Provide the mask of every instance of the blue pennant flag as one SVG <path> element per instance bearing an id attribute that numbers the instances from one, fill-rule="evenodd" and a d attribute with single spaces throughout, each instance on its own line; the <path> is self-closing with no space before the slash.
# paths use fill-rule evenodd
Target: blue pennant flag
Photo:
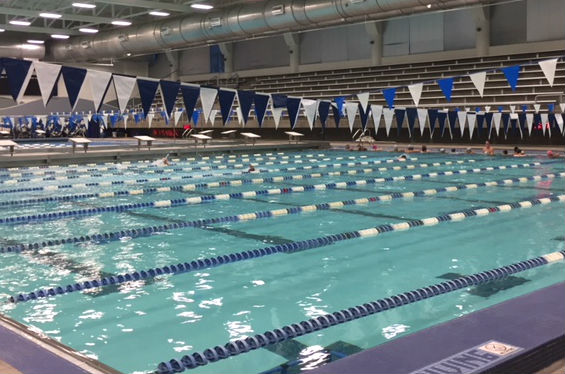
<path id="1" fill-rule="evenodd" d="M 365 111 L 363 111 L 363 109 L 360 103 L 358 105 L 358 109 L 360 117 L 362 128 L 364 131 L 366 128 L 369 116 L 371 109 L 370 105 L 367 106 L 367 110 Z"/>
<path id="2" fill-rule="evenodd" d="M 340 114 L 340 118 L 342 114 L 343 116 L 344 110 L 345 97 L 340 96 L 340 97 L 333 98 L 336 105 L 336 107 Z"/>
<path id="3" fill-rule="evenodd" d="M 14 100 L 17 100 L 18 97 L 28 77 L 29 71 L 31 67 L 32 62 L 27 60 L 22 60 L 6 58 L 3 61 L 3 65 L 6 71 L 7 78 L 9 83 L 10 93 Z"/>
<path id="4" fill-rule="evenodd" d="M 201 112 L 200 110 L 193 110 L 192 116 L 192 120 L 194 125 L 197 126 Z"/>
<path id="5" fill-rule="evenodd" d="M 504 108 L 502 107 L 504 106 L 498 106 L 498 112 L 501 113 L 502 113 Z"/>
<path id="6" fill-rule="evenodd" d="M 198 115 L 195 123 L 194 120 L 194 115 L 193 117 L 195 107 L 200 94 L 200 87 L 198 86 L 181 85 L 181 88 L 180 88 L 185 106 L 187 117 L 189 120 L 192 119 L 195 126 L 198 119 Z"/>
<path id="7" fill-rule="evenodd" d="M 283 108 L 288 106 L 287 100 L 288 101 L 289 100 L 286 95 L 280 94 L 271 94 L 273 106 L 275 108 Z"/>
<path id="8" fill-rule="evenodd" d="M 261 94 L 255 93 L 254 97 L 255 111 L 255 112 L 259 126 L 259 127 L 263 127 L 262 126 L 267 108 L 270 95 L 266 94 Z"/>
<path id="9" fill-rule="evenodd" d="M 138 124 L 143 120 L 144 115 L 142 113 L 138 112 L 136 112 L 135 114 L 134 112 L 133 118 L 134 116 L 134 121 L 137 125 Z"/>
<path id="10" fill-rule="evenodd" d="M 558 128 L 558 126 L 556 122 L 555 113 L 550 112 L 549 114 L 548 112 L 548 120 L 550 125 L 550 129 L 557 128 Z"/>
<path id="11" fill-rule="evenodd" d="M 180 87 L 180 83 L 175 81 L 161 80 L 160 83 L 161 91 L 166 112 L 168 118 L 170 118 L 171 114 L 173 110 Z"/>
<path id="12" fill-rule="evenodd" d="M 437 116 L 439 125 L 440 137 L 442 137 L 444 136 L 446 121 L 447 117 L 447 113 L 439 110 Z"/>
<path id="13" fill-rule="evenodd" d="M 326 124 L 327 118 L 329 114 L 330 102 L 328 101 L 320 101 L 318 107 L 319 119 L 323 129 L 327 128 L 326 127 Z"/>
<path id="14" fill-rule="evenodd" d="M 232 108 L 234 101 L 236 93 L 235 91 L 222 89 L 220 87 L 218 94 L 219 101 L 221 114 L 222 115 L 223 125 L 225 126 L 231 114 Z"/>
<path id="15" fill-rule="evenodd" d="M 415 121 L 417 116 L 417 109 L 415 108 L 408 108 L 406 109 L 407 115 L 408 123 L 410 131 L 410 134 L 413 134 L 413 130 L 415 125 Z"/>
<path id="16" fill-rule="evenodd" d="M 238 90 L 238 99 L 243 119 L 244 124 L 248 123 L 249 113 L 250 111 L 252 106 L 255 94 L 254 91 L 250 91 Z"/>
<path id="17" fill-rule="evenodd" d="M 141 101 L 143 112 L 146 117 L 149 112 L 153 103 L 159 83 L 159 81 L 153 80 L 137 79 L 137 83 Z"/>
<path id="18" fill-rule="evenodd" d="M 493 113 L 491 112 L 485 114 L 485 119 L 487 126 L 487 133 L 490 139 L 490 136 L 492 128 Z"/>
<path id="19" fill-rule="evenodd" d="M 502 113 L 502 117 L 501 115 L 503 126 L 505 136 L 507 135 L 509 126 L 510 118 L 510 114 L 508 113 Z"/>
<path id="20" fill-rule="evenodd" d="M 287 105 L 287 109 L 291 126 L 291 129 L 294 129 L 298 115 L 299 108 L 301 100 L 301 98 L 297 98 L 290 97 L 286 98 Z"/>
<path id="21" fill-rule="evenodd" d="M 68 95 L 71 108 L 71 111 L 75 106 L 83 83 L 86 76 L 87 70 L 85 69 L 64 66 L 61 68 L 61 72 Z"/>
<path id="22" fill-rule="evenodd" d="M 394 106 L 394 102 L 396 94 L 396 88 L 388 88 L 381 91 L 390 109 L 392 109 Z"/>
<path id="23" fill-rule="evenodd" d="M 547 105 L 548 107 L 548 109 L 550 113 L 553 113 L 555 109 L 555 104 L 553 103 L 551 103 Z"/>
<path id="24" fill-rule="evenodd" d="M 331 105 L 333 115 L 335 124 L 336 124 L 336 128 L 339 128 L 339 124 L 341 119 L 341 113 L 337 105 Z"/>
<path id="25" fill-rule="evenodd" d="M 397 126 L 397 132 L 398 136 L 400 136 L 402 127 L 403 124 L 406 111 L 403 109 L 395 109 L 395 113 Z"/>
<path id="26" fill-rule="evenodd" d="M 428 109 L 428 118 L 430 126 L 430 134 L 433 134 L 435 127 L 436 121 L 438 117 L 438 110 L 436 109 Z"/>
<path id="27" fill-rule="evenodd" d="M 480 135 L 482 130 L 483 130 L 483 126 L 485 119 L 485 115 L 483 114 L 477 114 L 476 119 L 477 127 L 477 131 L 480 137 Z"/>
<path id="28" fill-rule="evenodd" d="M 481 108 L 479 107 L 475 107 L 475 112 L 477 112 L 477 113 L 481 111 Z"/>
<path id="29" fill-rule="evenodd" d="M 448 116 L 449 124 L 451 132 L 451 136 L 452 138 L 454 134 L 456 129 L 456 125 L 458 117 L 458 109 L 457 107 L 454 111 L 450 111 L 448 112 Z"/>
<path id="30" fill-rule="evenodd" d="M 452 91 L 453 90 L 454 78 L 447 78 L 439 80 L 437 82 L 448 102 L 451 101 Z"/>
<path id="31" fill-rule="evenodd" d="M 528 108 L 529 107 L 525 104 L 521 106 L 523 112 L 526 112 Z"/>
<path id="32" fill-rule="evenodd" d="M 506 67 L 501 69 L 505 76 L 513 91 L 515 91 L 517 86 L 518 81 L 521 67 L 520 65 L 516 65 L 514 66 Z"/>

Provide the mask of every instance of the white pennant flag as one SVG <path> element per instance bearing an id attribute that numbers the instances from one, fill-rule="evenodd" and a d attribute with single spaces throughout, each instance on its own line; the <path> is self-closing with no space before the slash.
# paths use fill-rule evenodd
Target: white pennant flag
<path id="1" fill-rule="evenodd" d="M 129 114 L 128 113 L 124 113 L 123 116 L 124 128 L 127 129 L 127 122 L 129 118 Z"/>
<path id="2" fill-rule="evenodd" d="M 217 109 L 213 109 L 210 111 L 209 120 L 210 123 L 213 127 L 215 124 L 215 119 L 218 112 L 218 110 Z"/>
<path id="3" fill-rule="evenodd" d="M 382 114 L 383 110 L 383 106 L 381 105 L 372 105 L 371 108 L 371 113 L 374 125 L 375 131 L 375 135 L 378 131 L 378 127 L 379 129 Z"/>
<path id="4" fill-rule="evenodd" d="M 136 78 L 125 76 L 118 75 L 114 75 L 113 78 L 114 86 L 116 94 L 118 100 L 118 104 L 120 111 L 125 111 L 127 104 L 130 99 L 136 84 Z"/>
<path id="5" fill-rule="evenodd" d="M 368 92 L 364 93 L 357 94 L 357 97 L 362 107 L 364 112 L 368 111 L 367 110 L 367 109 L 370 93 Z"/>
<path id="6" fill-rule="evenodd" d="M 489 113 L 490 109 L 491 109 L 491 106 L 485 106 L 485 113 Z"/>
<path id="7" fill-rule="evenodd" d="M 560 134 L 563 134 L 564 122 L 563 114 L 555 114 L 556 121 L 560 130 Z"/>
<path id="8" fill-rule="evenodd" d="M 205 123 L 208 123 L 214 103 L 218 93 L 218 90 L 214 88 L 200 87 L 200 96 L 202 107 L 203 116 L 204 114 Z"/>
<path id="9" fill-rule="evenodd" d="M 394 115 L 394 109 L 387 108 L 383 108 L 383 115 L 385 123 L 385 128 L 387 136 L 389 136 L 391 125 L 392 127 L 392 123 Z"/>
<path id="10" fill-rule="evenodd" d="M 560 103 L 559 105 L 562 113 L 564 113 L 565 111 L 565 103 Z"/>
<path id="11" fill-rule="evenodd" d="M 511 113 L 515 113 L 516 106 L 514 105 L 510 105 L 509 107 L 511 111 Z"/>
<path id="12" fill-rule="evenodd" d="M 499 131 L 501 122 L 502 113 L 498 112 L 497 112 L 493 114 L 493 118 L 494 126 L 496 133 L 497 137 L 499 135 Z"/>
<path id="13" fill-rule="evenodd" d="M 461 137 L 463 137 L 464 133 L 467 116 L 467 111 L 458 111 L 457 113 L 460 127 Z"/>
<path id="14" fill-rule="evenodd" d="M 535 113 L 539 113 L 540 107 L 541 109 L 541 104 L 534 104 Z"/>
<path id="15" fill-rule="evenodd" d="M 545 60 L 538 63 L 546 78 L 551 86 L 553 86 L 557 64 L 558 58 L 554 58 L 556 59 Z"/>
<path id="16" fill-rule="evenodd" d="M 528 135 L 531 136 L 532 126 L 533 128 L 534 114 L 532 113 L 527 113 L 526 116 L 528 132 Z"/>
<path id="17" fill-rule="evenodd" d="M 108 87 L 112 78 L 112 73 L 102 71 L 92 70 L 88 69 L 85 80 L 88 85 L 83 85 L 83 87 L 90 87 L 91 93 L 91 99 L 94 105 L 95 111 L 98 111 L 101 105 L 105 95 Z"/>
<path id="18" fill-rule="evenodd" d="M 343 105 L 345 105 L 346 113 L 347 114 L 350 131 L 351 132 L 353 132 L 353 128 L 358 108 L 358 104 L 355 102 L 347 102 Z"/>
<path id="19" fill-rule="evenodd" d="M 470 74 L 469 76 L 475 86 L 481 97 L 483 97 L 483 95 L 487 73 L 485 72 L 478 72 L 476 73 Z"/>
<path id="20" fill-rule="evenodd" d="M 92 112 L 89 112 L 87 116 L 87 121 L 90 122 L 93 116 Z"/>
<path id="21" fill-rule="evenodd" d="M 148 123 L 148 127 L 151 128 L 151 125 L 154 117 L 154 113 L 152 112 L 151 112 L 146 115 L 146 119 Z"/>
<path id="22" fill-rule="evenodd" d="M 242 107 L 236 107 L 236 114 L 238 121 L 239 125 L 244 126 L 243 115 L 241 108 Z"/>
<path id="23" fill-rule="evenodd" d="M 178 111 L 174 111 L 173 114 L 174 125 L 176 126 L 178 123 L 183 113 L 183 111 L 176 110 Z"/>
<path id="24" fill-rule="evenodd" d="M 312 130 L 316 116 L 318 104 L 318 101 L 314 100 L 307 99 L 303 99 L 302 101 L 302 105 L 304 109 L 304 113 L 307 119 L 310 129 Z"/>
<path id="25" fill-rule="evenodd" d="M 44 106 L 46 106 L 59 76 L 62 65 L 51 64 L 37 61 L 34 61 L 34 66 Z"/>
<path id="26" fill-rule="evenodd" d="M 545 137 L 546 124 L 548 123 L 548 113 L 542 113 L 541 116 L 542 128 L 542 132 Z M 551 133 L 548 134 L 551 136 Z"/>
<path id="27" fill-rule="evenodd" d="M 472 139 L 473 134 L 475 126 L 476 120 L 476 114 L 474 113 L 470 113 L 467 115 L 468 127 L 469 127 L 470 139 Z"/>
<path id="28" fill-rule="evenodd" d="M 421 96 L 423 89 L 423 83 L 417 83 L 408 86 L 409 91 L 416 106 L 418 107 Z"/>
<path id="29" fill-rule="evenodd" d="M 279 108 L 272 108 L 272 113 L 275 124 L 275 129 L 278 129 L 281 117 L 282 117 L 282 114 L 285 108 L 283 107 Z"/>
<path id="30" fill-rule="evenodd" d="M 428 113 L 427 109 L 417 109 L 418 118 L 421 134 L 422 137 L 424 132 Z"/>

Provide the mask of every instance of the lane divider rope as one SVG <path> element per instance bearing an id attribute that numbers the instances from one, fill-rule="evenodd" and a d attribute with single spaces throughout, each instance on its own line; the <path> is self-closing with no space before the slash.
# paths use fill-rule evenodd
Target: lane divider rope
<path id="1" fill-rule="evenodd" d="M 192 369 L 271 345 L 283 342 L 304 335 L 316 332 L 337 325 L 366 317 L 389 310 L 469 287 L 473 287 L 495 281 L 501 280 L 511 275 L 553 263 L 561 261 L 565 258 L 565 251 L 551 253 L 512 264 L 443 282 L 369 302 L 331 313 L 294 323 L 259 334 L 239 339 L 198 352 L 188 354 L 179 359 L 173 359 L 158 364 L 156 373 L 163 374 L 178 373 L 188 369 Z"/>
<path id="2" fill-rule="evenodd" d="M 176 275 L 203 269 L 221 266 L 226 264 L 249 260 L 279 253 L 290 253 L 324 247 L 338 242 L 352 239 L 372 237 L 389 232 L 405 231 L 419 226 L 434 226 L 443 222 L 460 222 L 471 216 L 483 217 L 493 213 L 510 211 L 514 209 L 529 208 L 535 205 L 543 205 L 555 202 L 565 202 L 565 195 L 560 195 L 543 198 L 528 200 L 484 208 L 468 209 L 458 212 L 439 216 L 413 220 L 394 224 L 386 224 L 360 230 L 347 232 L 311 239 L 298 241 L 256 249 L 243 251 L 209 258 L 196 259 L 189 262 L 174 264 L 107 277 L 61 286 L 38 290 L 9 297 L 9 301 L 13 303 L 22 302 L 65 294 L 88 289 L 106 287 L 128 282 L 149 279 L 165 274 Z"/>

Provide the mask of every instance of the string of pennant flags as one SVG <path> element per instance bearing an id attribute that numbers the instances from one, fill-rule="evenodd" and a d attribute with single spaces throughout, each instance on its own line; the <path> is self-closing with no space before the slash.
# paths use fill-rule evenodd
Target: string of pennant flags
<path id="1" fill-rule="evenodd" d="M 219 113 L 225 126 L 235 114 L 242 127 L 247 124 L 252 109 L 260 128 L 269 112 L 278 130 L 283 113 L 287 113 L 291 129 L 296 126 L 301 110 L 312 130 L 317 118 L 324 129 L 331 111 L 336 127 L 346 118 L 351 132 L 358 115 L 364 131 L 371 117 L 377 132 L 383 118 L 386 135 L 389 136 L 395 118 L 399 135 L 406 119 L 408 131 L 412 137 L 417 120 L 422 137 L 427 123 L 431 137 L 438 130 L 443 138 L 446 130 L 452 139 L 457 135 L 480 133 L 486 130 L 489 137 L 492 132 L 506 136 L 511 129 L 522 137 L 531 135 L 533 129 L 540 125 L 544 135 L 555 133 L 564 134 L 565 103 L 559 103 L 561 113 L 556 113 L 554 103 L 548 103 L 542 112 L 541 104 L 533 104 L 533 114 L 527 105 L 522 105 L 518 111 L 515 105 L 510 105 L 507 113 L 501 105 L 492 111 L 490 106 L 449 110 L 420 108 L 419 103 L 425 85 L 437 83 L 447 102 L 451 102 L 455 79 L 468 77 L 482 98 L 488 74 L 502 72 L 512 90 L 516 90 L 522 68 L 527 65 L 539 65 L 549 85 L 553 86 L 558 63 L 563 57 L 544 60 L 472 73 L 468 75 L 443 78 L 401 86 L 337 97 L 332 100 L 318 100 L 275 93 L 266 93 L 228 88 L 211 87 L 173 81 L 116 74 L 108 72 L 41 62 L 7 58 L 0 59 L 0 72 L 6 73 L 10 94 L 17 103 L 21 100 L 32 76 L 35 72 L 43 103 L 46 107 L 57 91 L 57 85 L 61 79 L 71 107 L 71 113 L 62 115 L 67 117 L 70 122 L 79 123 L 86 117 L 88 126 L 93 121 L 114 127 L 121 121 L 127 129 L 127 122 L 131 117 L 137 123 L 146 120 L 150 128 L 154 118 L 161 118 L 168 124 L 171 119 L 175 127 L 183 115 L 197 126 L 201 114 L 205 123 L 213 122 Z M 59 122 L 61 115 L 56 113 L 46 116 L 4 117 L 3 126 L 14 126 L 18 124 Z M 401 108 L 394 105 L 397 91 L 403 88 L 408 89 L 415 107 Z M 91 99 L 95 110 L 86 114 L 73 112 L 80 98 Z M 101 111 L 102 103 L 109 98 L 116 98 L 119 111 L 113 112 Z M 127 104 L 134 95 L 140 98 L 141 110 L 128 110 Z M 381 94 L 387 105 L 369 104 L 370 94 Z M 159 110 L 151 110 L 159 89 L 164 107 Z M 184 101 L 184 108 L 174 108 L 179 93 Z M 219 110 L 214 108 L 215 102 L 219 102 Z M 233 108 L 237 97 L 238 107 Z M 196 109 L 199 101 L 201 109 Z"/>

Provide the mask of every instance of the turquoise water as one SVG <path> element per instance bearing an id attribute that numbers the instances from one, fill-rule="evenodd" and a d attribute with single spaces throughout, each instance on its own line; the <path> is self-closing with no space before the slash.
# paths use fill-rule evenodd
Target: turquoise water
<path id="1" fill-rule="evenodd" d="M 451 273 L 467 275 L 564 249 L 564 206 L 559 202 L 517 210 L 367 238 L 347 240 L 332 245 L 291 254 L 279 254 L 176 276 L 161 276 L 150 282 L 132 282 L 115 287 L 74 293 L 17 304 L 0 304 L 1 312 L 125 373 L 153 371 L 159 362 L 316 316 L 443 281 Z M 250 162 L 263 172 L 250 175 L 228 163 L 225 170 L 166 172 L 165 176 L 208 176 L 202 178 L 3 194 L 7 189 L 29 186 L 0 184 L 0 203 L 17 200 L 253 178 L 415 165 L 414 169 L 391 170 L 288 181 L 105 198 L 92 198 L 1 207 L 0 218 L 9 217 L 214 194 L 219 194 L 493 166 L 543 162 L 541 166 L 362 185 L 343 188 L 270 195 L 165 208 L 148 208 L 13 225 L 0 224 L 1 246 L 46 241 L 177 222 L 376 196 L 396 192 L 408 192 L 466 183 L 475 183 L 565 171 L 563 163 L 531 158 L 486 158 L 480 155 L 456 156 L 432 154 L 414 155 L 418 160 L 401 163 L 290 171 L 275 171 L 283 167 L 351 162 L 392 159 L 394 154 L 331 151 L 309 151 L 270 155 L 289 164 L 264 165 L 267 160 Z M 119 241 L 91 242 L 53 246 L 18 254 L 0 254 L 0 299 L 29 291 L 160 266 L 393 223 L 436 216 L 467 209 L 492 206 L 563 193 L 565 185 L 563 178 L 441 193 L 434 195 L 247 221 L 217 224 L 202 228 L 184 228 L 139 238 L 122 237 Z M 303 354 L 325 348 L 344 353 L 365 349 L 564 280 L 562 262 L 521 273 L 497 287 L 469 288 L 306 335 L 272 350 L 262 349 L 196 369 L 201 373 L 257 373 L 277 367 Z M 40 186 L 153 178 L 141 164 L 121 165 L 123 172 L 100 171 L 104 177 L 91 177 L 85 172 L 79 179 L 47 181 L 28 185 Z M 211 160 L 177 161 L 175 167 L 218 165 Z M 459 160 L 465 163 L 421 168 L 418 164 Z M 319 364 L 315 354 L 306 366 Z M 218 174 L 233 171 L 241 174 L 226 176 Z"/>

